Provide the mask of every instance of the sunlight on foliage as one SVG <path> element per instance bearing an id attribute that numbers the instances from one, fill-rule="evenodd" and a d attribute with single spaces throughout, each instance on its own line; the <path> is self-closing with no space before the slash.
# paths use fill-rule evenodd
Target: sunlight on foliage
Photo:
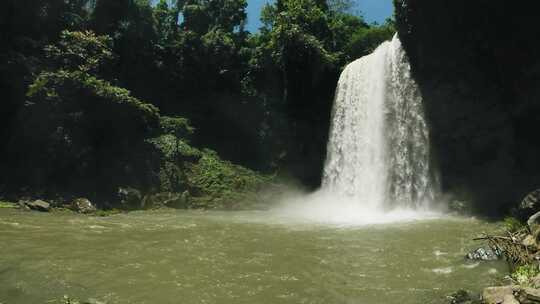
<path id="1" fill-rule="evenodd" d="M 511 278 L 519 284 L 521 285 L 525 285 L 529 283 L 531 279 L 540 274 L 540 270 L 538 266 L 539 265 L 523 265 L 525 266 L 521 266 L 517 267 L 515 271 L 511 274 Z"/>

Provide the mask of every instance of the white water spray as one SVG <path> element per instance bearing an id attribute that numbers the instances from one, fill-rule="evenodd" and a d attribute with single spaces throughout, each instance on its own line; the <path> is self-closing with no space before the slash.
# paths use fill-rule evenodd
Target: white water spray
<path id="1" fill-rule="evenodd" d="M 308 195 L 288 196 L 275 211 L 294 220 L 304 220 L 350 226 L 391 223 L 437 218 L 442 214 L 433 211 L 433 201 L 438 188 L 433 168 L 430 164 L 429 132 L 424 115 L 423 102 L 419 89 L 411 75 L 409 61 L 396 35 L 391 42 L 385 42 L 372 53 L 349 64 L 342 73 L 337 86 L 327 150 L 327 157 L 323 174 L 322 190 Z"/>
<path id="2" fill-rule="evenodd" d="M 430 164 L 429 131 L 426 123 L 421 95 L 418 87 L 411 75 L 408 59 L 396 34 L 391 42 L 385 42 L 372 53 L 353 62 L 346 67 L 341 76 L 337 87 L 327 151 L 327 158 L 323 174 L 323 190 L 362 205 L 363 210 L 381 210 L 385 208 L 427 209 L 433 201 L 437 186 L 435 175 Z"/>

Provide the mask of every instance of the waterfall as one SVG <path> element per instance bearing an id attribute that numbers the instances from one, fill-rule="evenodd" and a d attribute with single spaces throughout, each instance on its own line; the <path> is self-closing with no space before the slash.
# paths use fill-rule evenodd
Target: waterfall
<path id="1" fill-rule="evenodd" d="M 336 91 L 322 184 L 323 190 L 345 197 L 369 208 L 376 209 L 399 207 L 422 209 L 428 208 L 438 188 L 433 168 L 430 163 L 430 153 L 429 132 L 424 113 L 422 96 L 417 85 L 411 75 L 409 62 L 397 34 L 392 41 L 383 43 L 371 54 L 349 64 L 341 74 Z"/>

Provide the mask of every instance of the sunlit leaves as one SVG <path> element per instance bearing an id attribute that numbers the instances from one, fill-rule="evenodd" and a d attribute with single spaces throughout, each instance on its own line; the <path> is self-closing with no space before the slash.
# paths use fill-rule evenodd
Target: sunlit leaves
<path id="1" fill-rule="evenodd" d="M 59 68 L 63 69 L 78 70 L 90 73 L 95 73 L 103 65 L 109 62 L 113 59 L 112 46 L 112 39 L 107 36 L 99 36 L 90 31 L 80 32 L 72 32 L 65 29 L 61 34 L 60 41 L 55 45 L 49 45 L 44 49 L 48 58 L 54 61 Z"/>

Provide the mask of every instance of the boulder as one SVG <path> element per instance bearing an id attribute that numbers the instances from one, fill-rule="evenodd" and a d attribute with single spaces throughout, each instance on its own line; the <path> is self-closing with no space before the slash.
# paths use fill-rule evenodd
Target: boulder
<path id="1" fill-rule="evenodd" d="M 173 201 L 177 199 L 178 199 L 179 195 L 174 193 L 166 192 L 159 192 L 161 193 L 150 194 L 146 195 L 143 199 L 143 203 L 146 209 L 147 208 L 157 208 L 165 206 L 169 204 Z"/>
<path id="2" fill-rule="evenodd" d="M 191 195 L 189 191 L 188 192 L 187 190 L 182 193 L 180 198 L 181 200 L 181 207 L 183 208 L 187 208 L 190 202 Z"/>
<path id="3" fill-rule="evenodd" d="M 124 187 L 126 188 L 119 188 L 118 191 L 118 198 L 121 204 L 124 208 L 131 209 L 141 209 L 144 207 L 143 202 L 142 196 L 140 191 L 134 188 L 128 187 Z"/>
<path id="4" fill-rule="evenodd" d="M 43 212 L 47 212 L 50 211 L 51 205 L 48 203 L 42 200 L 37 200 L 33 201 L 28 201 L 24 202 L 24 205 L 29 208 L 29 209 Z"/>
<path id="5" fill-rule="evenodd" d="M 518 287 L 514 286 L 501 286 L 497 287 L 488 287 L 484 289 L 482 295 L 482 299 L 485 304 L 500 304 L 504 302 L 505 298 L 509 298 L 509 296 L 513 296 L 514 291 L 518 291 Z"/>
<path id="6" fill-rule="evenodd" d="M 506 295 L 503 300 L 502 304 L 520 304 L 520 302 L 513 296 L 515 295 Z"/>
<path id="7" fill-rule="evenodd" d="M 469 202 L 457 200 L 452 200 L 448 205 L 449 211 L 459 214 L 470 214 L 471 212 L 471 205 Z"/>
<path id="8" fill-rule="evenodd" d="M 18 205 L 20 209 L 28 211 L 32 210 L 26 205 L 27 201 L 21 200 L 20 199 L 17 203 L 17 205 Z"/>
<path id="9" fill-rule="evenodd" d="M 531 287 L 536 288 L 540 288 L 540 275 L 538 275 L 534 277 L 530 280 L 529 284 L 531 285 Z"/>
<path id="10" fill-rule="evenodd" d="M 540 212 L 536 212 L 536 213 L 529 217 L 527 221 L 527 224 L 530 230 L 531 231 L 533 232 L 539 228 L 540 228 Z"/>
<path id="11" fill-rule="evenodd" d="M 79 213 L 86 214 L 95 212 L 97 210 L 96 208 L 88 199 L 84 198 L 76 198 L 71 204 L 71 209 Z"/>
<path id="12" fill-rule="evenodd" d="M 145 206 L 150 207 L 158 207 L 163 206 L 180 209 L 184 209 L 189 207 L 190 195 L 189 191 L 185 191 L 182 193 L 177 193 L 167 192 L 157 193 L 152 195 L 148 195 L 143 199 Z"/>
<path id="13" fill-rule="evenodd" d="M 518 296 L 519 303 L 524 304 L 539 304 L 540 302 L 540 289 L 533 288 L 529 287 L 524 287 L 526 288 L 523 288 L 519 291 Z"/>
<path id="14" fill-rule="evenodd" d="M 466 255 L 466 258 L 471 260 L 475 260 L 490 261 L 499 259 L 501 257 L 501 253 L 499 251 L 491 249 L 492 248 L 485 248 L 481 247 L 477 249 L 470 252 Z"/>
<path id="15" fill-rule="evenodd" d="M 469 292 L 465 290 L 459 290 L 447 296 L 448 302 L 450 304 L 467 304 L 472 303 L 473 299 L 473 298 Z"/>
<path id="16" fill-rule="evenodd" d="M 522 245 L 526 247 L 532 247 L 536 246 L 536 241 L 533 235 L 528 234 L 521 242 Z"/>
<path id="17" fill-rule="evenodd" d="M 532 215 L 538 212 L 540 212 L 540 189 L 538 189 L 531 192 L 523 199 L 519 205 L 518 210 L 519 215 L 523 218 L 521 219 L 526 219 L 530 217 Z"/>

